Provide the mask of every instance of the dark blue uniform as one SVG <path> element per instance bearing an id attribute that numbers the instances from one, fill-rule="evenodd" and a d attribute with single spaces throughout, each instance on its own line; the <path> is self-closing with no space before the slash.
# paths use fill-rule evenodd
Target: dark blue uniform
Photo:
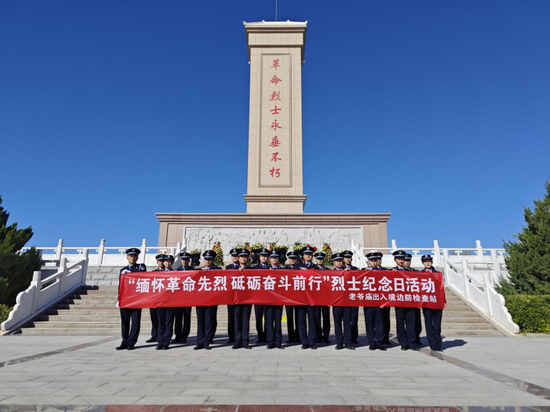
<path id="1" fill-rule="evenodd" d="M 303 345 L 308 345 L 307 340 L 307 325 L 305 319 L 306 310 L 307 306 L 285 305 L 285 309 L 287 318 L 287 322 L 288 342 L 299 342 Z M 305 340 L 302 339 L 302 335 L 303 331 L 300 333 L 300 322 L 299 317 L 303 315 L 298 314 L 301 310 L 304 316 L 303 323 L 302 327 L 306 329 L 305 335 Z M 302 266 L 298 263 L 292 265 L 286 265 L 283 269 L 294 270 L 298 269 Z"/>
<path id="2" fill-rule="evenodd" d="M 358 342 L 358 325 L 359 311 L 359 307 L 353 307 L 351 308 L 352 314 L 352 342 L 355 344 L 359 343 Z M 348 268 L 351 270 L 359 270 L 359 268 L 352 265 L 345 265 L 344 263 L 344 269 Z"/>
<path id="3" fill-rule="evenodd" d="M 243 348 L 250 349 L 249 343 L 250 339 L 249 335 L 250 331 L 250 319 L 252 308 L 252 304 L 239 304 L 234 306 L 234 332 L 235 340 L 233 348 L 236 349 L 243 347 Z M 236 264 L 237 268 L 240 268 L 240 264 Z"/>
<path id="4" fill-rule="evenodd" d="M 227 323 L 228 331 L 229 340 L 226 342 L 230 344 L 235 342 L 235 305 L 227 305 L 227 311 L 228 319 Z M 227 265 L 225 269 L 230 270 L 236 270 L 241 266 L 237 263 L 231 263 L 233 264 Z"/>
<path id="5" fill-rule="evenodd" d="M 174 329 L 175 337 L 172 343 L 186 343 L 188 337 L 190 333 L 191 317 L 192 313 L 192 307 L 182 307 L 173 309 L 174 315 L 175 325 Z M 178 271 L 182 271 L 197 270 L 191 266 L 186 267 L 182 266 Z"/>
<path id="6" fill-rule="evenodd" d="M 416 341 L 416 317 L 415 308 L 395 307 L 397 339 L 403 350 L 410 349 L 417 350 Z M 402 267 L 397 266 L 392 269 L 400 271 L 404 271 L 406 270 Z"/>
<path id="7" fill-rule="evenodd" d="M 265 325 L 268 348 L 278 347 L 282 349 L 282 320 L 283 306 L 277 305 L 265 305 Z M 277 270 L 282 268 L 281 266 L 273 267 L 275 266 L 270 266 L 270 270 Z"/>
<path id="8" fill-rule="evenodd" d="M 417 345 L 421 345 L 421 343 L 420 336 L 422 331 L 421 312 L 420 308 L 415 308 L 415 344 Z M 409 271 L 418 271 L 415 269 L 411 268 L 407 268 L 404 270 Z"/>
<path id="9" fill-rule="evenodd" d="M 329 338 L 331 326 L 330 317 L 330 306 L 315 306 L 316 311 L 317 342 L 331 343 Z M 315 270 L 329 270 L 324 266 L 315 265 Z"/>
<path id="10" fill-rule="evenodd" d="M 156 308 L 151 308 L 149 309 L 150 313 L 150 317 L 152 326 L 151 331 L 151 338 L 145 342 L 157 342 L 158 340 L 158 317 L 157 313 Z M 157 268 L 152 271 L 154 272 L 161 271 L 163 270 L 159 268 Z"/>
<path id="11" fill-rule="evenodd" d="M 385 338 L 384 320 L 383 311 L 385 308 L 376 307 L 372 307 L 364 306 L 364 313 L 366 329 L 367 338 L 372 349 L 380 348 L 380 349 L 384 350 L 382 346 Z M 375 271 L 380 270 L 386 270 L 385 268 L 379 267 L 377 268 L 371 268 L 369 269 Z"/>
<path id="12" fill-rule="evenodd" d="M 353 349 L 351 325 L 352 325 L 352 307 L 333 306 L 333 312 L 335 332 L 335 336 L 337 345 L 337 349 L 342 349 L 344 345 L 349 349 Z M 334 271 L 342 272 L 344 269 L 339 269 L 335 268 Z M 343 276 L 342 273 L 339 274 Z"/>
<path id="13" fill-rule="evenodd" d="M 255 318 L 257 334 L 257 343 L 267 342 L 266 331 L 263 318 L 265 314 L 265 305 L 259 305 L 255 304 L 254 306 Z M 260 263 L 256 265 L 255 264 L 254 269 L 269 269 L 270 265 L 266 263 Z"/>
<path id="14" fill-rule="evenodd" d="M 435 351 L 441 351 L 442 349 L 441 325 L 442 319 L 442 315 L 443 309 L 422 308 L 423 313 L 426 331 L 428 342 L 431 349 Z M 433 267 L 430 269 L 425 268 L 422 272 L 437 272 Z"/>
<path id="15" fill-rule="evenodd" d="M 197 344 L 196 349 L 201 349 L 203 348 L 209 350 L 214 338 L 217 325 L 217 305 L 210 306 L 199 306 L 196 308 L 197 316 Z M 211 265 L 207 270 L 221 270 L 221 268 L 215 265 Z"/>
<path id="16" fill-rule="evenodd" d="M 122 340 L 121 347 L 133 348 L 137 342 L 140 330 L 140 326 L 142 309 L 134 308 L 120 308 L 121 324 L 121 330 Z M 136 264 L 134 265 L 127 265 L 120 270 L 119 279 L 119 291 L 123 272 L 143 272 L 147 271 L 145 264 Z"/>
<path id="17" fill-rule="evenodd" d="M 307 345 L 312 348 L 316 348 L 316 344 L 322 340 L 322 332 L 320 324 L 320 316 L 318 306 L 307 305 L 307 309 L 308 337 L 308 341 Z M 299 263 L 299 267 L 313 270 L 317 269 L 317 265 L 316 265 L 311 262 L 304 262 L 300 264 Z"/>
<path id="18" fill-rule="evenodd" d="M 158 326 L 157 343 L 157 350 L 163 349 L 166 350 L 170 347 L 169 346 L 173 333 L 174 315 L 175 308 L 158 307 L 160 308 L 156 308 Z M 173 269 L 165 269 L 161 272 L 173 272 Z"/>

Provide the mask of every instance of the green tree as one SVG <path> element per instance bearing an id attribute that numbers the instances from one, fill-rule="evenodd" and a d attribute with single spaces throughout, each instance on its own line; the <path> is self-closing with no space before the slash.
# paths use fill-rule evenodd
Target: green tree
<path id="1" fill-rule="evenodd" d="M 2 199 L 0 195 L 0 302 L 9 306 L 13 306 L 18 293 L 27 288 L 32 278 L 33 271 L 41 269 L 40 256 L 34 247 L 24 253 L 19 252 L 31 238 L 33 234 L 32 228 L 20 229 L 17 228 L 17 222 L 7 226 L 9 214 L 2 206 Z"/>
<path id="2" fill-rule="evenodd" d="M 524 215 L 526 223 L 521 232 L 515 235 L 516 241 L 504 242 L 504 247 L 509 255 L 505 261 L 510 274 L 510 279 L 501 281 L 499 292 L 505 295 L 520 293 L 534 295 L 550 294 L 550 179 L 545 183 L 546 193 L 543 199 L 534 201 L 534 211 L 527 207 L 524 208 Z"/>

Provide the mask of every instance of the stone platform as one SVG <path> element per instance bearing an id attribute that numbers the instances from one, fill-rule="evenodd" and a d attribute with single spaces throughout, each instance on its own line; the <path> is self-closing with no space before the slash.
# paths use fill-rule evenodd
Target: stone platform
<path id="1" fill-rule="evenodd" d="M 476 407 L 529 406 L 534 411 L 550 411 L 550 358 L 547 338 L 445 337 L 444 352 L 435 354 L 424 348 L 420 352 L 402 351 L 395 345 L 386 352 L 370 351 L 365 345 L 354 351 L 335 351 L 333 345 L 305 351 L 298 346 L 291 346 L 283 350 L 256 347 L 251 350 L 234 350 L 222 344 L 215 344 L 212 351 L 192 350 L 193 341 L 187 346 L 173 346 L 169 351 L 155 351 L 153 345 L 145 344 L 143 335 L 135 351 L 114 351 L 120 337 L 22 336 L 0 336 L 0 410 L 23 411 L 33 410 L 154 411 L 293 411 L 316 411 L 425 412 L 424 407 L 435 407 L 428 412 L 463 412 L 484 410 Z M 177 408 L 165 405 L 197 405 Z M 396 405 L 391 407 L 373 407 L 368 405 Z M 136 405 L 155 405 L 144 408 Z M 42 405 L 59 405 L 54 408 Z"/>

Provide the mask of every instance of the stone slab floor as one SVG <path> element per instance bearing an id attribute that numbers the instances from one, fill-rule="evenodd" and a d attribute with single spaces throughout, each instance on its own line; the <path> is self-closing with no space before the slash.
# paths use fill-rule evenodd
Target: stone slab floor
<path id="1" fill-rule="evenodd" d="M 193 350 L 194 342 L 184 345 L 174 345 L 167 351 L 155 351 L 155 344 L 145 344 L 143 337 L 134 351 L 114 351 L 119 342 L 119 337 L 61 336 L 0 336 L 0 411 L 144 411 L 267 412 L 335 411 L 405 412 L 458 412 L 485 410 L 477 407 L 515 407 L 514 411 L 550 411 L 550 338 L 465 337 L 445 339 L 444 352 L 435 354 L 425 347 L 420 352 L 402 351 L 395 343 L 387 352 L 371 351 L 364 345 L 353 351 L 346 350 L 336 351 L 333 344 L 314 350 L 301 350 L 300 346 L 289 346 L 284 350 L 256 346 L 253 350 L 234 350 L 220 341 L 211 351 Z M 165 405 L 195 405 L 171 407 Z"/>

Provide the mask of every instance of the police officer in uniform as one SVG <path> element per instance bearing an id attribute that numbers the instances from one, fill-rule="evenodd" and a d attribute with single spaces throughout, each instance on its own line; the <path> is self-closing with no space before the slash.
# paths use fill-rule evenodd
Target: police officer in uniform
<path id="1" fill-rule="evenodd" d="M 430 348 L 433 351 L 442 351 L 442 339 L 441 335 L 442 309 L 422 308 L 423 312 L 427 337 Z M 420 272 L 437 272 L 433 267 L 433 260 L 431 255 L 423 255 L 421 259 L 424 267 Z"/>
<path id="2" fill-rule="evenodd" d="M 250 320 L 252 305 L 248 304 L 238 304 L 234 306 L 234 322 L 235 328 L 234 332 L 235 338 L 235 342 L 231 349 L 240 349 L 238 348 L 252 349 L 249 343 Z M 243 248 L 238 250 L 237 249 L 238 259 L 238 268 L 235 268 L 241 272 L 247 269 L 247 264 L 250 254 L 250 253 L 247 249 Z"/>
<path id="3" fill-rule="evenodd" d="M 416 331 L 415 312 L 415 308 L 395 307 L 396 319 L 396 324 L 397 338 L 402 350 L 406 351 L 406 350 L 410 349 L 418 351 L 416 344 Z M 403 250 L 398 250 L 392 253 L 396 265 L 392 270 L 399 271 L 405 271 L 404 265 L 406 254 Z"/>
<path id="4" fill-rule="evenodd" d="M 255 304 L 254 306 L 256 327 L 257 333 L 257 343 L 267 342 L 265 326 L 264 323 L 265 305 L 259 305 Z M 255 265 L 253 269 L 262 269 L 266 270 L 270 267 L 267 262 L 270 254 L 269 250 L 265 248 L 262 248 L 259 253 L 259 264 Z"/>
<path id="5" fill-rule="evenodd" d="M 175 324 L 174 333 L 175 331 L 175 337 L 172 343 L 186 343 L 190 332 L 191 319 L 192 307 L 184 307 L 180 308 L 176 308 L 174 312 Z M 190 252 L 182 252 L 178 255 L 180 256 L 181 264 L 182 265 L 179 271 L 184 271 L 197 270 L 192 266 L 190 266 L 191 256 Z"/>
<path id="6" fill-rule="evenodd" d="M 309 348 L 315 350 L 317 349 L 317 343 L 321 341 L 322 337 L 321 336 L 320 318 L 318 312 L 318 307 L 313 305 L 307 305 L 307 321 L 309 329 L 308 334 Z M 315 270 L 316 266 L 313 262 L 313 258 L 314 248 L 310 246 L 305 246 L 302 250 L 302 261 L 300 269 L 304 271 L 311 270 Z"/>
<path id="7" fill-rule="evenodd" d="M 268 344 L 267 349 L 272 349 L 276 347 L 280 349 L 284 349 L 282 342 L 282 314 L 283 306 L 277 305 L 265 305 L 265 321 L 267 340 Z M 274 249 L 269 256 L 270 264 L 269 270 L 278 270 L 282 269 L 280 262 L 280 256 Z"/>
<path id="8" fill-rule="evenodd" d="M 391 326 L 391 319 L 390 312 L 392 308 L 388 307 L 381 308 L 383 319 L 383 325 L 384 335 L 383 344 L 390 344 L 389 337 L 390 330 Z M 376 256 L 372 257 L 378 266 L 379 270 L 389 270 L 382 266 L 382 262 L 383 254 L 380 252 L 374 252 Z"/>
<path id="9" fill-rule="evenodd" d="M 321 342 L 325 343 L 330 344 L 331 342 L 329 338 L 331 326 L 330 319 L 330 306 L 316 306 L 317 310 L 317 323 L 318 329 L 317 333 Z M 314 254 L 316 263 L 315 266 L 315 270 L 328 270 L 328 268 L 324 266 L 324 262 L 326 255 L 322 252 L 318 252 Z"/>
<path id="10" fill-rule="evenodd" d="M 358 327 L 359 307 L 352 307 L 352 341 L 354 344 L 358 344 Z M 353 255 L 352 251 L 346 250 L 343 252 L 344 260 L 344 270 L 358 270 L 360 269 L 351 264 Z"/>
<path id="11" fill-rule="evenodd" d="M 307 305 L 296 305 L 289 308 L 292 308 L 295 316 L 295 324 L 296 326 L 295 331 L 297 339 L 296 341 L 300 342 L 302 345 L 302 349 L 309 349 L 310 345 L 307 328 Z M 298 253 L 295 251 L 289 251 L 287 254 L 289 264 L 284 269 L 296 270 L 301 268 L 301 264 L 298 261 Z M 288 310 L 289 306 L 287 306 L 287 323 L 290 315 Z M 290 332 L 290 326 L 289 328 L 289 334 Z M 315 334 L 312 336 L 315 337 Z"/>
<path id="12" fill-rule="evenodd" d="M 135 345 L 137 342 L 139 334 L 142 309 L 134 308 L 120 308 L 122 341 L 120 346 L 116 347 L 116 350 L 133 350 Z M 119 279 L 119 294 L 123 275 L 134 272 L 143 272 L 147 271 L 145 264 L 138 264 L 137 262 L 140 252 L 140 250 L 136 248 L 131 248 L 126 250 L 127 258 L 129 264 L 120 270 Z"/>
<path id="13" fill-rule="evenodd" d="M 299 335 L 298 324 L 299 324 L 298 317 L 298 310 L 296 306 L 290 305 L 285 305 L 285 309 L 287 318 L 287 322 L 288 342 L 302 342 Z M 287 253 L 288 264 L 283 268 L 286 269 L 295 270 L 301 268 L 297 260 L 298 256 L 295 251 L 291 251 Z"/>
<path id="14" fill-rule="evenodd" d="M 213 340 L 217 324 L 216 316 L 217 312 L 217 305 L 213 305 L 211 306 L 199 306 L 196 308 L 197 314 L 197 346 L 194 347 L 195 350 L 205 349 L 210 350 L 210 345 Z M 205 264 L 200 269 L 204 271 L 217 270 L 222 269 L 213 263 L 216 253 L 212 250 L 208 250 L 203 253 L 203 257 Z"/>
<path id="15" fill-rule="evenodd" d="M 157 345 L 156 350 L 168 350 L 173 331 L 174 315 L 174 308 L 160 307 L 156 309 L 158 326 Z M 174 261 L 174 256 L 170 255 L 166 255 L 163 261 L 163 272 L 173 272 L 172 266 Z"/>
<path id="16" fill-rule="evenodd" d="M 374 307 L 364 306 L 364 314 L 367 338 L 369 342 L 369 350 L 374 350 L 378 349 L 383 351 L 387 351 L 383 344 L 384 338 L 383 310 L 379 307 Z M 383 270 L 380 265 L 381 259 L 379 260 L 378 252 L 372 252 L 365 255 L 367 256 L 369 266 L 368 269 L 374 271 Z"/>
<path id="17" fill-rule="evenodd" d="M 234 305 L 227 305 L 227 309 L 228 321 L 227 320 L 228 334 L 229 338 L 227 342 L 229 344 L 233 344 L 235 341 L 235 320 Z M 232 263 L 227 265 L 225 269 L 230 270 L 235 270 L 240 267 L 239 262 L 239 250 L 233 248 L 230 252 Z"/>
<path id="18" fill-rule="evenodd" d="M 351 329 L 352 315 L 351 307 L 333 306 L 333 312 L 336 343 L 336 350 L 340 350 L 345 347 L 351 350 L 355 350 L 352 341 L 352 333 Z M 334 253 L 332 259 L 334 266 L 333 270 L 339 272 L 339 276 L 344 276 L 344 271 L 343 262 L 344 258 L 342 253 Z"/>
<path id="19" fill-rule="evenodd" d="M 158 321 L 156 308 L 150 308 L 150 316 L 152 325 L 151 334 L 151 338 L 145 341 L 149 343 L 157 342 L 158 328 Z M 165 254 L 159 254 L 155 257 L 158 267 L 152 271 L 164 271 L 164 266 L 163 262 L 166 256 Z"/>
<path id="20" fill-rule="evenodd" d="M 420 334 L 421 336 L 422 329 L 421 316 L 421 312 L 420 308 L 415 308 L 415 315 L 416 333 L 416 337 L 415 341 L 416 345 L 421 345 Z M 406 271 L 415 271 L 417 270 L 411 267 L 412 261 L 412 254 L 408 253 L 407 252 L 404 263 L 404 267 Z"/>

